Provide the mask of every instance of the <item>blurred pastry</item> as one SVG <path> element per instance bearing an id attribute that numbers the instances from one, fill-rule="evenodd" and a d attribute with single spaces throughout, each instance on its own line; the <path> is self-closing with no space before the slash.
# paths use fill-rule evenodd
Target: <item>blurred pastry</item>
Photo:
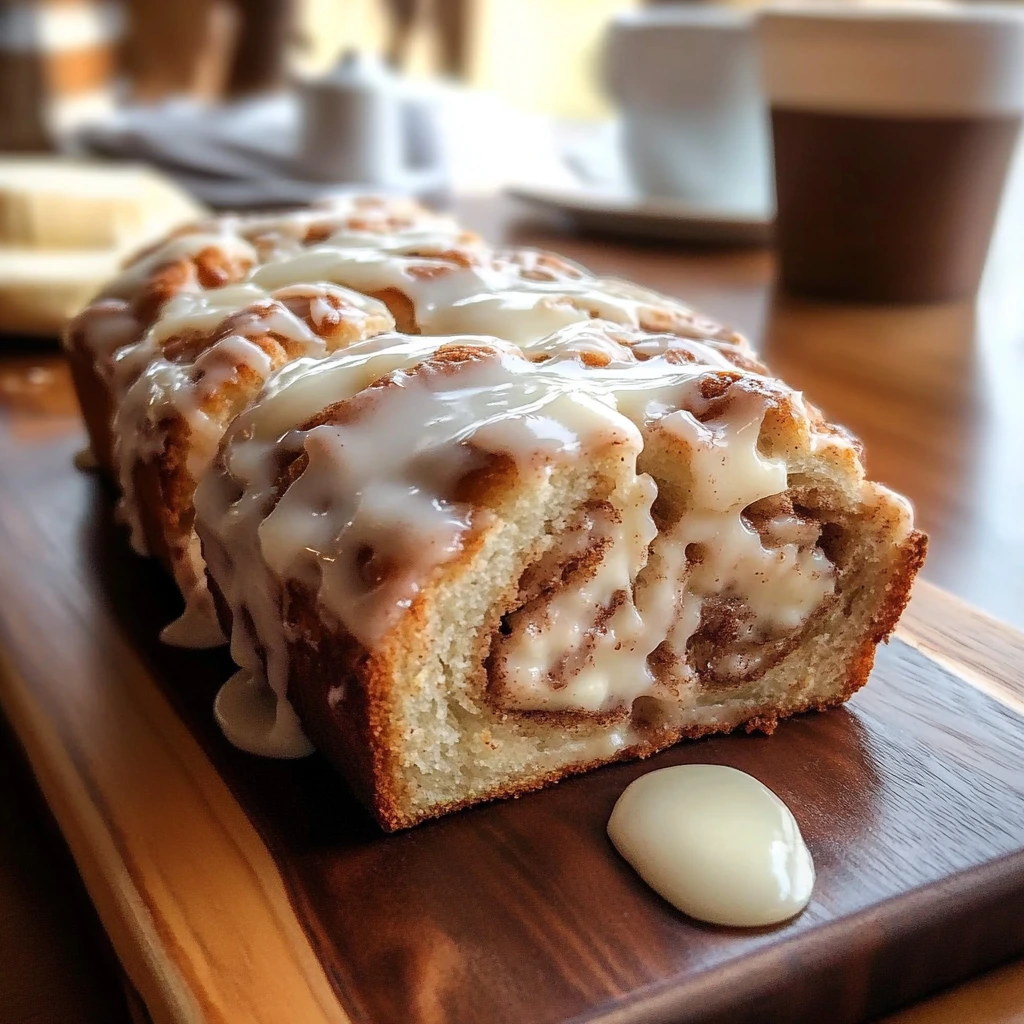
<path id="1" fill-rule="evenodd" d="M 203 215 L 205 210 L 155 171 L 132 165 L 110 165 L 52 157 L 4 156 L 0 161 L 0 326 L 2 332 L 56 337 L 67 323 L 117 272 L 118 264 L 128 252 L 167 233 L 172 228 Z"/>

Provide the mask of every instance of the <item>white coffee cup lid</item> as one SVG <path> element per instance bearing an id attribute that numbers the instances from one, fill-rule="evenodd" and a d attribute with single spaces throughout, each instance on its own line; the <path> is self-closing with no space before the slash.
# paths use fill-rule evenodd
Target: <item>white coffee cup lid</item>
<path id="1" fill-rule="evenodd" d="M 769 102 L 776 107 L 843 113 L 914 117 L 964 117 L 1014 115 L 1024 112 L 1024 8 L 1008 5 L 960 4 L 938 0 L 911 0 L 907 2 L 818 2 L 786 3 L 764 9 L 758 20 L 763 82 Z"/>

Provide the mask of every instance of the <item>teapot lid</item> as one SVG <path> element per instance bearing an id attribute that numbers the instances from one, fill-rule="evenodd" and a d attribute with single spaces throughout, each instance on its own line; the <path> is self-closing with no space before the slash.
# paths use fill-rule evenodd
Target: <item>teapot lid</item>
<path id="1" fill-rule="evenodd" d="M 375 53 L 349 47 L 343 52 L 326 76 L 332 82 L 340 84 L 381 84 L 393 82 L 396 76 L 389 66 Z"/>

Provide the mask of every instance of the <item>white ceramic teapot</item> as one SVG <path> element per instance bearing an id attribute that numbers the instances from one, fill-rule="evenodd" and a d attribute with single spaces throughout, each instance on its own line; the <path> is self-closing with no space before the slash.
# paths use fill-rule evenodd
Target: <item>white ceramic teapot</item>
<path id="1" fill-rule="evenodd" d="M 427 86 L 417 82 L 417 91 L 373 55 L 351 51 L 325 76 L 306 79 L 299 83 L 300 115 L 299 161 L 304 176 L 315 181 L 357 184 L 420 195 L 444 191 L 446 176 L 435 106 Z"/>
<path id="2" fill-rule="evenodd" d="M 602 56 L 603 86 L 621 111 L 620 130 L 624 161 L 637 192 L 647 197 L 676 199 L 698 206 L 765 218 L 773 206 L 768 118 L 758 80 L 758 65 L 752 11 L 720 6 L 692 4 L 669 4 L 622 13 L 609 27 Z"/>

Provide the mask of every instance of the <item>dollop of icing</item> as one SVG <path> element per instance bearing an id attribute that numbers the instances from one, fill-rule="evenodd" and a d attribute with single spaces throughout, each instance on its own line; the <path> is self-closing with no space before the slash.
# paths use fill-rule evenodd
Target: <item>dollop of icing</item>
<path id="1" fill-rule="evenodd" d="M 787 921 L 803 910 L 811 899 L 815 878 L 813 861 L 792 812 L 778 796 L 752 776 L 729 766 L 691 763 L 646 773 L 628 786 L 617 801 L 608 824 L 608 835 L 620 854 L 658 894 L 689 916 L 713 924 L 742 927 L 767 926 Z"/>

